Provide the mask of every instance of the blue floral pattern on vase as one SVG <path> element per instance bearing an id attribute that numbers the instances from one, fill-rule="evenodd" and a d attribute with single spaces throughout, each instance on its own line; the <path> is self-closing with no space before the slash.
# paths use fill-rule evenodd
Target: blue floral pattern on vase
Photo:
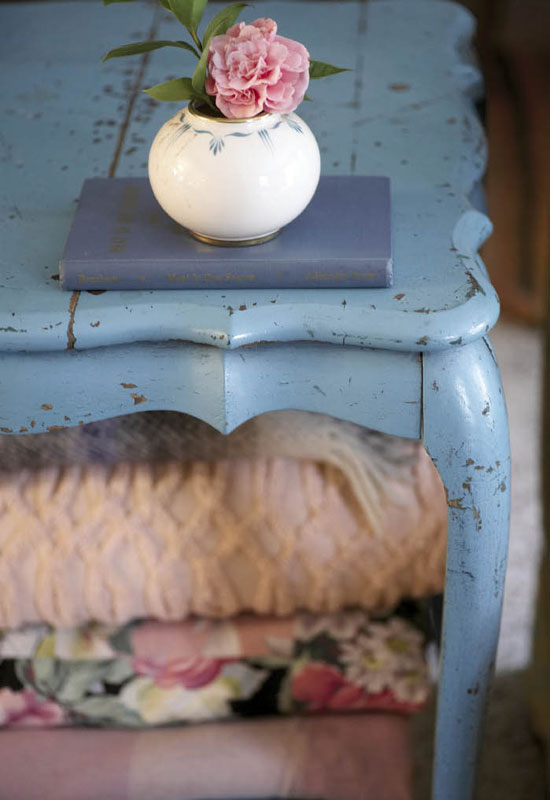
<path id="1" fill-rule="evenodd" d="M 181 124 L 176 133 L 176 137 L 179 137 L 190 131 L 196 134 L 210 135 L 209 150 L 215 156 L 225 148 L 226 141 L 229 137 L 242 138 L 247 138 L 255 135 L 259 136 L 262 141 L 269 150 L 274 151 L 274 143 L 272 138 L 270 132 L 280 127 L 281 125 L 286 124 L 295 132 L 301 135 L 303 134 L 303 130 L 300 124 L 295 120 L 285 115 L 273 125 L 269 128 L 260 128 L 259 130 L 247 132 L 235 132 L 222 135 L 217 135 L 206 129 L 199 129 L 192 126 L 189 122 L 185 122 L 185 117 L 183 111 L 180 115 L 180 120 Z"/>

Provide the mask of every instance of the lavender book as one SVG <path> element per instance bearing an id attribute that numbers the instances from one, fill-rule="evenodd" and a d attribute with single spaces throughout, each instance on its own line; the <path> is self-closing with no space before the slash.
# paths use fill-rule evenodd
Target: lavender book
<path id="1" fill-rule="evenodd" d="M 257 246 L 241 247 L 220 247 L 201 243 L 170 219 L 159 206 L 153 195 L 147 178 L 90 179 L 85 181 L 60 266 L 61 287 L 66 290 L 89 289 L 118 290 L 136 289 L 275 288 L 367 288 L 392 286 L 392 274 L 389 178 L 362 176 L 323 176 L 314 197 L 303 213 L 272 240 Z"/>

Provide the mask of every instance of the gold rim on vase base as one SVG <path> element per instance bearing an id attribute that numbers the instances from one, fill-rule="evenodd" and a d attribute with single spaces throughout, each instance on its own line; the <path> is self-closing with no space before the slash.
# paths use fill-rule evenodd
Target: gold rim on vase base
<path id="1" fill-rule="evenodd" d="M 188 231 L 193 237 L 202 242 L 211 245 L 225 247 L 241 247 L 257 245 L 268 241 L 276 237 L 282 229 L 281 228 L 273 232 L 257 238 L 240 240 L 228 240 L 218 239 L 211 237 L 189 230 Z"/>

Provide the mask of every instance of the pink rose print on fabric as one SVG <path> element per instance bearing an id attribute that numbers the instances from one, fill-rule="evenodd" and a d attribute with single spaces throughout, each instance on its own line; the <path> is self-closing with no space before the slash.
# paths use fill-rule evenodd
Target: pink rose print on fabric
<path id="1" fill-rule="evenodd" d="M 136 674 L 151 677 L 158 687 L 167 689 L 179 686 L 189 689 L 195 689 L 205 686 L 216 678 L 225 664 L 235 659 L 214 659 L 192 658 L 173 660 L 161 665 L 149 659 L 135 658 L 132 663 Z"/>
<path id="2" fill-rule="evenodd" d="M 27 689 L 15 692 L 8 688 L 1 688 L 0 693 L 0 727 L 8 726 L 29 727 L 49 727 L 63 724 L 65 720 L 64 710 L 56 703 L 48 700 L 40 700 L 33 691 Z"/>
<path id="3" fill-rule="evenodd" d="M 253 117 L 264 111 L 286 113 L 293 111 L 303 100 L 309 81 L 309 53 L 301 43 L 278 35 L 276 21 L 266 18 L 260 18 L 249 24 L 242 22 L 235 24 L 225 34 L 213 37 L 209 43 L 208 74 L 205 86 L 208 94 L 215 96 L 216 104 L 225 117 L 236 119 Z"/>
<path id="4" fill-rule="evenodd" d="M 348 681 L 336 667 L 321 663 L 309 663 L 292 678 L 291 692 L 292 698 L 297 701 L 305 704 L 306 710 L 311 712 L 327 710 L 341 711 L 362 710 L 389 710 L 409 713 L 418 710 L 419 705 L 405 702 L 399 702 L 390 690 L 375 694 L 370 694 L 358 686 Z"/>

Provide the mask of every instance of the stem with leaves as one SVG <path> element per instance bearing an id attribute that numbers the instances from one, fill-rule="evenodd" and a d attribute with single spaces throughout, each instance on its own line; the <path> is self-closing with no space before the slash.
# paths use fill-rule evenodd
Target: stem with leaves
<path id="1" fill-rule="evenodd" d="M 155 99 L 163 101 L 192 101 L 209 107 L 214 113 L 219 114 L 214 102 L 214 98 L 206 92 L 205 86 L 209 46 L 211 38 L 225 33 L 236 21 L 240 13 L 249 4 L 242 2 L 233 2 L 217 13 L 207 25 L 202 35 L 202 42 L 198 31 L 208 0 L 157 0 L 161 5 L 175 16 L 188 32 L 193 43 L 179 40 L 175 41 L 167 40 L 145 41 L 128 44 L 111 50 L 103 57 L 103 61 L 116 58 L 146 53 L 165 47 L 176 47 L 192 53 L 198 61 L 192 77 L 177 78 L 156 85 L 144 91 Z M 310 79 L 316 79 L 348 70 L 318 61 L 310 60 Z M 103 0 L 104 5 L 120 2 L 130 2 L 134 0 Z"/>

